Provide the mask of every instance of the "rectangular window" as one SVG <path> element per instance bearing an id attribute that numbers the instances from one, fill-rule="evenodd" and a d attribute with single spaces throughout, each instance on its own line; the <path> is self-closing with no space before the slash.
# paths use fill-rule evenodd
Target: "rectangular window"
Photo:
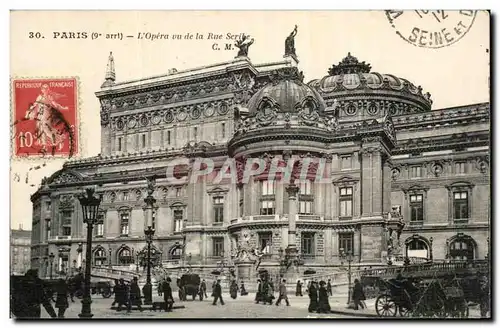
<path id="1" fill-rule="evenodd" d="M 181 195 L 181 188 L 177 187 L 179 188 L 176 188 L 176 197 L 180 197 Z"/>
<path id="2" fill-rule="evenodd" d="M 118 140 L 118 151 L 122 151 L 122 137 L 119 137 Z"/>
<path id="3" fill-rule="evenodd" d="M 261 203 L 260 214 L 263 215 L 274 215 L 275 213 L 275 204 L 274 200 L 262 200 Z"/>
<path id="4" fill-rule="evenodd" d="M 141 139 L 141 144 L 142 148 L 146 148 L 146 135 L 144 134 L 142 134 Z"/>
<path id="5" fill-rule="evenodd" d="M 217 197 L 213 197 L 214 220 L 215 223 L 222 223 L 224 220 L 223 214 L 224 210 L 224 197 L 220 196 L 215 196 Z"/>
<path id="6" fill-rule="evenodd" d="M 307 180 L 303 181 L 299 181 L 298 186 L 299 184 L 299 194 L 302 195 L 311 195 L 312 193 L 312 184 L 310 180 Z"/>
<path id="7" fill-rule="evenodd" d="M 414 166 L 410 168 L 410 177 L 413 178 L 418 178 L 422 177 L 422 170 L 421 166 Z"/>
<path id="8" fill-rule="evenodd" d="M 121 235 L 124 236 L 128 236 L 129 232 L 129 213 L 123 213 L 120 215 L 121 221 Z"/>
<path id="9" fill-rule="evenodd" d="M 347 169 L 351 169 L 352 167 L 352 157 L 350 156 L 341 156 L 341 169 L 343 170 Z"/>
<path id="10" fill-rule="evenodd" d="M 276 187 L 275 180 L 264 180 L 262 181 L 261 182 L 261 195 L 266 196 L 270 196 L 275 195 L 276 189 Z"/>
<path id="11" fill-rule="evenodd" d="M 222 257 L 224 252 L 224 238 L 222 237 L 214 237 L 213 240 L 213 256 L 218 257 Z"/>
<path id="12" fill-rule="evenodd" d="M 339 254 L 343 253 L 341 252 L 344 251 L 346 255 L 347 254 L 354 254 L 354 233 L 350 232 L 346 233 L 339 233 Z"/>
<path id="13" fill-rule="evenodd" d="M 182 231 L 183 225 L 183 210 L 181 209 L 175 209 L 173 215 L 174 213 L 174 233 L 178 233 Z"/>
<path id="14" fill-rule="evenodd" d="M 469 217 L 468 194 L 465 190 L 461 192 L 453 192 L 453 197 L 454 221 L 458 222 L 462 222 L 467 221 Z"/>
<path id="15" fill-rule="evenodd" d="M 455 173 L 458 174 L 465 174 L 466 172 L 466 163 L 464 162 L 459 162 L 455 163 Z"/>
<path id="16" fill-rule="evenodd" d="M 49 220 L 50 221 L 46 221 L 46 227 L 47 235 L 47 239 L 50 239 L 51 237 L 51 221 Z"/>
<path id="17" fill-rule="evenodd" d="M 352 217 L 353 213 L 353 188 L 351 187 L 342 187 L 344 188 L 339 188 L 339 194 L 340 192 L 339 201 L 339 216 L 342 217 Z"/>
<path id="18" fill-rule="evenodd" d="M 194 127 L 193 132 L 195 141 L 197 141 L 198 135 L 198 128 L 196 127 Z"/>
<path id="19" fill-rule="evenodd" d="M 62 230 L 63 236 L 71 236 L 71 227 L 69 226 L 63 226 L 63 229 Z"/>
<path id="20" fill-rule="evenodd" d="M 128 201 L 129 199 L 129 193 L 127 192 L 123 192 L 123 201 Z"/>
<path id="21" fill-rule="evenodd" d="M 95 235 L 96 237 L 100 237 L 104 235 L 104 216 L 103 214 L 99 214 L 97 217 L 97 223 L 95 227 Z"/>
<path id="22" fill-rule="evenodd" d="M 262 232 L 258 234 L 259 238 L 259 250 L 265 254 L 269 254 L 271 253 L 272 239 L 272 232 Z"/>
<path id="23" fill-rule="evenodd" d="M 299 214 L 304 215 L 308 215 L 312 214 L 312 211 L 313 201 L 309 200 L 300 200 L 299 203 Z"/>
<path id="24" fill-rule="evenodd" d="M 243 217 L 244 211 L 244 204 L 243 200 L 240 200 L 239 203 L 239 216 L 242 217 Z"/>
<path id="25" fill-rule="evenodd" d="M 46 202 L 46 211 L 50 211 L 51 207 L 51 202 L 49 201 L 50 202 Z"/>
<path id="26" fill-rule="evenodd" d="M 62 214 L 62 224 L 65 225 L 71 225 L 72 221 L 72 212 L 70 211 L 64 211 Z"/>
<path id="27" fill-rule="evenodd" d="M 301 235 L 301 251 L 303 255 L 310 255 L 308 256 L 314 255 L 314 233 L 312 232 L 303 232 Z"/>
<path id="28" fill-rule="evenodd" d="M 410 195 L 410 202 L 411 218 L 410 216 L 411 222 L 419 222 L 423 221 L 423 195 L 419 194 L 417 195 Z"/>
<path id="29" fill-rule="evenodd" d="M 222 138 L 225 138 L 225 123 L 222 123 L 221 126 Z"/>
<path id="30" fill-rule="evenodd" d="M 167 144 L 170 145 L 171 143 L 171 131 L 167 131 Z"/>

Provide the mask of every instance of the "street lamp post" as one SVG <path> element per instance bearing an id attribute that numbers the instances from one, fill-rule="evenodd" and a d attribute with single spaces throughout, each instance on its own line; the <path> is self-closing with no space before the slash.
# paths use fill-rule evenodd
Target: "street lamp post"
<path id="1" fill-rule="evenodd" d="M 340 250 L 340 254 L 342 261 L 345 261 L 344 260 L 348 262 L 348 297 L 347 304 L 349 305 L 351 302 L 351 274 L 352 276 L 351 268 L 351 264 L 353 260 L 352 253 L 349 251 L 346 253 L 342 247 Z M 343 264 L 343 262 L 341 262 L 342 266 Z"/>
<path id="2" fill-rule="evenodd" d="M 433 237 L 430 237 L 429 239 L 430 245 L 429 258 L 432 263 L 433 259 Z"/>
<path id="3" fill-rule="evenodd" d="M 89 319 L 93 317 L 91 310 L 91 303 L 92 303 L 90 291 L 91 266 L 92 260 L 91 261 L 92 252 L 92 232 L 93 226 L 96 222 L 97 215 L 101 201 L 102 196 L 96 197 L 94 195 L 95 190 L 87 187 L 85 196 L 85 194 L 78 197 L 83 210 L 83 220 L 87 225 L 86 254 L 85 276 L 84 281 L 84 290 L 82 304 L 82 310 L 78 317 L 85 319 Z"/>
<path id="4" fill-rule="evenodd" d="M 56 256 L 52 253 L 49 254 L 50 268 L 50 278 L 52 281 L 53 275 L 53 262 L 55 257 Z"/>
<path id="5" fill-rule="evenodd" d="M 155 232 L 155 231 L 151 226 L 147 226 L 149 227 L 144 231 L 146 237 L 147 247 L 147 278 L 146 283 L 143 290 L 144 290 L 144 299 L 145 299 L 144 303 L 147 304 L 152 304 L 152 295 L 151 272 L 151 245 L 153 236 Z"/>
<path id="6" fill-rule="evenodd" d="M 108 250 L 109 255 L 109 259 L 108 264 L 111 269 L 112 266 L 111 258 L 112 254 L 112 250 L 110 246 Z"/>

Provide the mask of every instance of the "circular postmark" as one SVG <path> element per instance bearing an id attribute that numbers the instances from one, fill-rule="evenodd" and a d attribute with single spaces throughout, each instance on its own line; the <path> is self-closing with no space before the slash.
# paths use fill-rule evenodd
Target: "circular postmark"
<path id="1" fill-rule="evenodd" d="M 462 39 L 470 29 L 474 22 L 477 11 L 473 10 L 386 10 L 386 15 L 389 22 L 396 32 L 402 39 L 415 46 L 427 48 L 440 48 L 452 45 Z"/>

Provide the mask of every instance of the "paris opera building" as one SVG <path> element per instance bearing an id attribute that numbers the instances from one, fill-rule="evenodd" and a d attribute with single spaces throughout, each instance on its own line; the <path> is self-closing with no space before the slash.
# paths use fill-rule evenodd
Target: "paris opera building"
<path id="1" fill-rule="evenodd" d="M 150 225 L 154 230 L 151 255 L 155 264 L 168 268 L 190 267 L 195 271 L 208 273 L 220 267 L 232 267 L 239 276 L 251 277 L 257 265 L 274 272 L 283 268 L 283 259 L 297 259 L 297 266 L 323 272 L 340 267 L 347 254 L 355 266 L 381 266 L 400 263 L 403 259 L 412 261 L 481 260 L 489 255 L 490 207 L 490 103 L 466 104 L 458 107 L 433 109 L 430 94 L 413 81 L 383 72 L 350 54 L 325 71 L 325 75 L 305 81 L 294 54 L 288 54 L 279 62 L 257 64 L 244 54 L 230 61 L 182 71 L 173 69 L 163 75 L 132 81 L 116 81 L 114 61 L 111 53 L 103 84 L 96 94 L 100 104 L 101 151 L 97 156 L 70 160 L 57 172 L 43 180 L 40 187 L 31 197 L 33 208 L 31 261 L 43 277 L 48 275 L 50 254 L 54 255 L 54 271 L 67 272 L 85 263 L 86 229 L 77 195 L 91 185 L 102 198 L 92 238 L 92 266 L 132 269 L 145 263 L 145 229 Z M 287 182 L 278 171 L 275 178 L 269 178 L 269 165 L 244 181 L 244 170 L 250 159 L 266 162 L 311 161 L 304 174 Z M 214 172 L 197 178 L 195 182 L 180 177 L 191 175 L 197 169 L 188 165 L 201 158 L 214 163 Z M 228 183 L 215 181 L 214 173 L 220 172 L 228 158 L 234 160 L 233 172 L 238 179 Z M 177 179 L 168 178 L 167 167 L 175 161 L 188 164 L 176 165 L 173 172 Z M 149 194 L 155 201 L 146 201 Z"/>

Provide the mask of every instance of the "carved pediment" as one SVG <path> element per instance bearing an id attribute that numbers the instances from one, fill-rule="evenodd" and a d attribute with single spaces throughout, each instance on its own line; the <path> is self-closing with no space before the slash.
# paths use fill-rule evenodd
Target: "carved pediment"
<path id="1" fill-rule="evenodd" d="M 334 185 L 353 185 L 357 183 L 360 180 L 351 176 L 343 176 L 339 178 L 332 181 Z"/>
<path id="2" fill-rule="evenodd" d="M 79 182 L 83 180 L 81 175 L 75 172 L 65 171 L 60 171 L 55 173 L 49 180 L 49 184 L 67 184 Z"/>

